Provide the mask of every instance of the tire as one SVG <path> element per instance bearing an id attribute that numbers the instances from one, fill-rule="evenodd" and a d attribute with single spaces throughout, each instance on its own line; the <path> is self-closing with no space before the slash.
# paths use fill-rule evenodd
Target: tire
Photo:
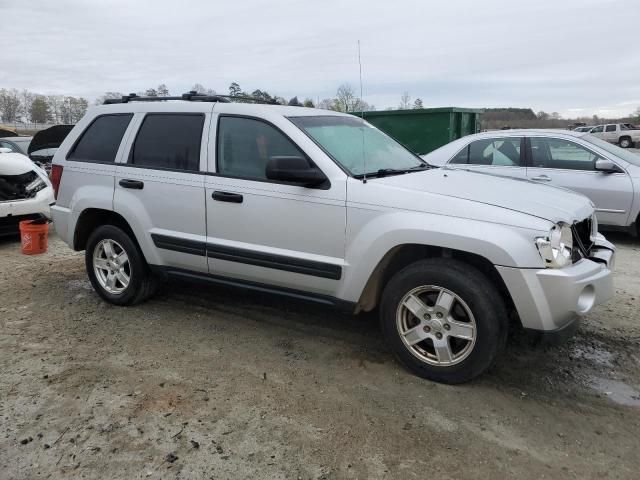
<path id="1" fill-rule="evenodd" d="M 622 148 L 628 148 L 632 147 L 633 143 L 629 137 L 623 137 L 619 139 L 619 146 Z"/>
<path id="2" fill-rule="evenodd" d="M 506 343 L 508 317 L 504 302 L 498 291 L 488 278 L 474 267 L 453 259 L 438 258 L 418 261 L 397 272 L 384 288 L 380 310 L 381 328 L 386 341 L 399 361 L 418 376 L 442 383 L 453 384 L 468 382 L 483 373 L 491 366 Z M 419 319 L 412 311 L 424 317 Z M 421 303 L 412 302 L 416 297 Z M 449 304 L 449 310 L 441 308 Z M 436 352 L 436 342 L 440 348 Z"/>
<path id="3" fill-rule="evenodd" d="M 106 301 L 115 305 L 123 306 L 137 304 L 151 297 L 157 288 L 157 280 L 152 274 L 139 248 L 126 232 L 113 225 L 104 225 L 95 229 L 91 234 L 88 240 L 85 252 L 85 263 L 88 276 L 96 293 Z M 107 254 L 109 250 L 119 257 L 109 259 Z M 126 262 L 124 257 L 122 253 L 126 254 Z M 115 275 L 110 274 L 117 271 Z"/>

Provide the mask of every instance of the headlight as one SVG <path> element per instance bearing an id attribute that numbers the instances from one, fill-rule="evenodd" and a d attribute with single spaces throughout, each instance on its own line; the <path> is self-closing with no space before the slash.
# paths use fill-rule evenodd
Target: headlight
<path id="1" fill-rule="evenodd" d="M 538 237 L 535 242 L 537 247 L 546 267 L 551 268 L 560 268 L 572 264 L 573 236 L 571 228 L 567 223 L 560 223 L 553 226 L 547 237 Z"/>
<path id="2" fill-rule="evenodd" d="M 37 174 L 35 179 L 25 186 L 25 191 L 31 195 L 32 196 L 39 191 L 45 188 L 46 184 Z"/>

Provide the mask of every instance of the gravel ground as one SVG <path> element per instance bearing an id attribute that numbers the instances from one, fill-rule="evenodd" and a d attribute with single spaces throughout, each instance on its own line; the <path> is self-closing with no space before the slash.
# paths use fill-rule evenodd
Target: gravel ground
<path id="1" fill-rule="evenodd" d="M 552 348 L 533 347 L 525 337 L 512 340 L 496 367 L 478 381 L 462 386 L 446 386 L 419 379 L 400 368 L 383 344 L 374 315 L 351 317 L 318 306 L 217 287 L 172 283 L 156 298 L 143 305 L 122 309 L 103 303 L 92 290 L 84 272 L 83 258 L 52 237 L 47 255 L 23 257 L 15 240 L 0 240 L 0 478 L 15 479 L 60 478 L 210 478 L 338 479 L 374 478 L 407 479 L 434 476 L 441 479 L 490 478 L 638 478 L 640 423 L 640 329 L 638 311 L 640 304 L 640 242 L 623 235 L 609 235 L 619 247 L 615 300 L 588 315 L 578 336 L 564 346 Z"/>

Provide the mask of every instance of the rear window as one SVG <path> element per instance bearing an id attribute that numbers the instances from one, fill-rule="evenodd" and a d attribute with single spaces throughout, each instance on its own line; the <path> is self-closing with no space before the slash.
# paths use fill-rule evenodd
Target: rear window
<path id="1" fill-rule="evenodd" d="M 84 132 L 68 157 L 69 160 L 104 163 L 111 163 L 115 161 L 115 157 L 127 127 L 133 115 L 131 114 L 118 114 L 116 115 L 103 115 L 96 118 Z"/>
<path id="2" fill-rule="evenodd" d="M 130 164 L 152 168 L 191 171 L 199 171 L 201 142 L 204 120 L 204 114 L 147 114 L 141 126 L 134 144 Z"/>

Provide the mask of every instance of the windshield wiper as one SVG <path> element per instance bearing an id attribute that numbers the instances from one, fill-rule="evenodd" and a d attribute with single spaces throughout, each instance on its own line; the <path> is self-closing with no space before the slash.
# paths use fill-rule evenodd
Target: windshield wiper
<path id="1" fill-rule="evenodd" d="M 405 169 L 383 168 L 378 170 L 374 172 L 368 172 L 366 175 L 367 177 L 383 177 L 392 175 L 396 175 L 420 171 L 427 169 L 432 168 L 430 164 L 424 163 L 416 166 Z M 354 177 L 359 178 L 365 177 L 365 175 L 359 174 Z"/>

